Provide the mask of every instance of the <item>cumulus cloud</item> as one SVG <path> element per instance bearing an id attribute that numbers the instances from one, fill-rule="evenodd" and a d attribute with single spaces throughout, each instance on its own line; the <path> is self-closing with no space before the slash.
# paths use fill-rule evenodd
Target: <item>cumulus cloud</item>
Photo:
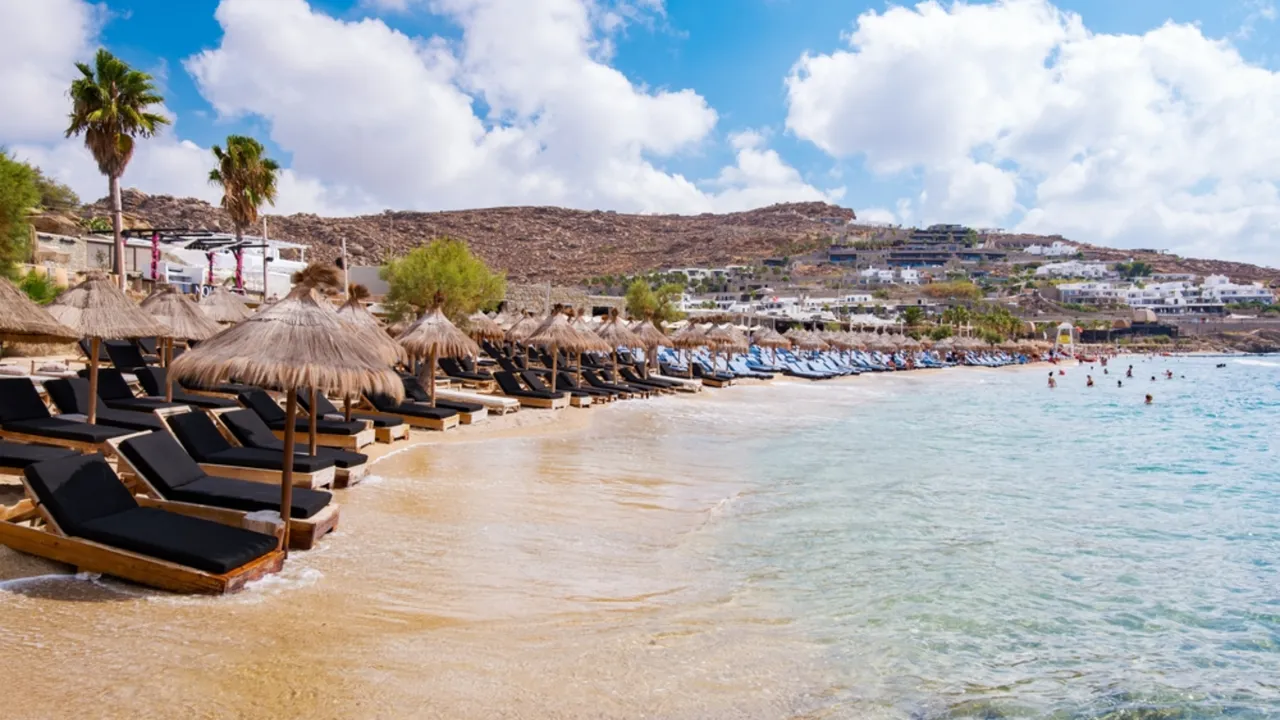
<path id="1" fill-rule="evenodd" d="M 222 0 L 214 14 L 224 33 L 217 45 L 182 62 L 219 117 L 259 119 L 291 160 L 280 181 L 279 211 L 348 214 L 398 208 L 429 210 L 516 204 L 546 204 L 645 212 L 696 212 L 797 198 L 833 197 L 811 187 L 775 153 L 762 145 L 735 149 L 735 165 L 705 181 L 662 170 L 661 162 L 703 151 L 716 140 L 717 113 L 693 89 L 653 89 L 636 84 L 607 62 L 609 40 L 628 25 L 664 16 L 662 0 L 369 0 L 364 7 L 374 11 L 435 12 L 462 28 L 461 40 L 410 36 L 389 27 L 377 16 L 345 21 L 316 10 L 305 0 Z M 32 29 L 1 50 L 12 62 L 0 65 L 0 90 L 33 100 L 0 118 L 0 140 L 91 199 L 105 184 L 78 141 L 60 139 L 73 60 L 88 58 L 97 42 L 97 9 L 83 0 L 50 0 L 39 3 L 8 3 L 0 7 L 0 19 Z M 180 138 L 181 124 L 140 145 L 124 183 L 148 191 L 217 199 L 217 191 L 204 182 L 211 160 L 207 149 Z M 19 78 L 9 69 L 17 65 L 27 73 Z"/>
<path id="2" fill-rule="evenodd" d="M 1277 256 L 1262 231 L 1280 212 L 1274 200 L 1280 175 L 1280 141 L 1272 130 L 1280 113 L 1280 75 L 1246 62 L 1229 42 L 1206 37 L 1197 26 L 1168 23 L 1138 36 L 1091 33 L 1079 16 L 1059 10 L 1045 0 L 1000 0 L 982 5 L 927 3 L 862 14 L 847 37 L 848 49 L 801 57 L 788 78 L 788 129 L 836 157 L 861 157 L 876 172 L 918 174 L 925 189 L 914 210 L 920 220 L 1011 224 L 1026 230 L 1067 233 L 1080 239 L 1274 262 Z"/>

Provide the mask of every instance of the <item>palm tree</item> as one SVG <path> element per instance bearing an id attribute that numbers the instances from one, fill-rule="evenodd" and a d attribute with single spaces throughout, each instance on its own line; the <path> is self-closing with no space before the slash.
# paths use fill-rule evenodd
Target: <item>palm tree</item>
<path id="1" fill-rule="evenodd" d="M 273 205 L 277 194 L 277 177 L 280 167 L 276 162 L 264 156 L 265 148 L 261 143 L 251 137 L 232 135 L 227 138 L 225 151 L 216 145 L 211 149 L 218 165 L 208 174 L 210 182 L 223 188 L 222 207 L 229 215 L 235 228 L 237 246 L 242 242 L 244 229 L 257 223 L 259 209 L 264 202 Z M 243 260 L 242 251 L 238 246 L 235 251 L 236 261 L 235 287 L 243 292 Z"/>
<path id="2" fill-rule="evenodd" d="M 86 146 L 92 154 L 102 173 L 108 177 L 112 211 L 112 223 L 116 249 L 115 268 L 121 288 L 125 288 L 124 251 L 120 178 L 133 155 L 136 137 L 151 137 L 164 125 L 169 124 L 169 118 L 147 110 L 163 103 L 163 98 L 157 94 L 150 75 L 134 69 L 101 47 L 96 54 L 93 68 L 84 63 L 75 63 L 82 76 L 72 82 L 69 92 L 72 102 L 67 138 L 84 134 Z"/>

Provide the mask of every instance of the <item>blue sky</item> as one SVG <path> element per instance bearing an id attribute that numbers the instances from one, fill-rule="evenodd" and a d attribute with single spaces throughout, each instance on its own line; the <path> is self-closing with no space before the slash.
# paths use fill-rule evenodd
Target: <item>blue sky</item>
<path id="1" fill-rule="evenodd" d="M 647 212 L 724 211 L 781 201 L 832 198 L 869 219 L 907 224 L 952 221 L 1044 232 L 1117 245 L 1166 247 L 1189 254 L 1271 261 L 1270 229 L 1280 217 L 1280 149 L 1271 150 L 1271 112 L 1280 120 L 1280 93 L 1274 44 L 1276 10 L 1272 0 L 1002 0 L 898 4 L 828 0 L 182 0 L 44 0 L 0 13 L 46 14 L 51 28 L 88 16 L 79 46 L 61 48 L 32 32 L 27 53 L 49 63 L 48 109 L 33 99 L 27 120 L 0 118 L 0 140 L 92 196 L 97 180 L 75 149 L 30 130 L 63 103 L 65 66 L 101 45 L 156 76 L 177 123 L 167 137 L 140 153 L 125 181 L 148 191 L 211 196 L 199 180 L 209 147 L 234 132 L 257 136 L 290 170 L 280 210 L 339 214 L 397 208 L 432 210 L 501 204 L 551 204 Z M 1254 132 L 1266 152 L 1239 153 Z"/>

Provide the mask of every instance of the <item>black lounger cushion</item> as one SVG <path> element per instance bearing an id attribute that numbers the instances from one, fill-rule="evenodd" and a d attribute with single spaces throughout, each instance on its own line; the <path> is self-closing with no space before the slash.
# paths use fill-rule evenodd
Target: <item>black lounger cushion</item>
<path id="1" fill-rule="evenodd" d="M 80 454 L 75 450 L 36 445 L 23 444 L 6 441 L 0 441 L 0 467 L 23 469 L 34 463 L 74 456 Z"/>
<path id="2" fill-rule="evenodd" d="M 84 525 L 91 521 L 138 507 L 136 500 L 119 480 L 101 455 L 96 453 L 91 455 L 78 455 L 36 463 L 25 468 L 24 473 L 39 503 L 43 505 L 63 531 L 71 535 L 79 535 Z"/>
<path id="3" fill-rule="evenodd" d="M 401 403 L 396 403 L 386 396 L 376 395 L 369 395 L 369 399 L 378 411 L 383 412 L 428 419 L 444 419 L 456 416 L 458 411 L 441 407 L 433 408 L 424 403 L 405 401 Z"/>
<path id="4" fill-rule="evenodd" d="M 267 510 L 278 511 L 280 506 L 280 488 L 270 484 L 227 478 L 209 476 L 183 486 L 169 495 L 170 500 L 216 506 L 248 512 Z M 325 508 L 333 497 L 327 492 L 295 487 L 292 491 L 290 517 L 297 519 L 304 519 L 312 517 Z"/>
<path id="5" fill-rule="evenodd" d="M 165 401 L 161 398 L 137 398 L 119 370 L 108 368 L 100 368 L 98 378 L 98 396 L 111 408 L 149 412 L 155 409 L 180 407 L 182 403 Z M 80 376 L 87 379 L 89 375 L 88 368 L 79 372 Z"/>
<path id="6" fill-rule="evenodd" d="M 254 411 L 274 430 L 284 430 L 287 414 L 265 391 L 257 389 L 237 395 L 240 403 Z M 317 418 L 317 433 L 340 435 L 356 435 L 367 427 L 363 422 L 330 421 Z M 309 432 L 310 418 L 295 418 L 295 431 Z"/>
<path id="7" fill-rule="evenodd" d="M 175 385 L 173 389 L 173 402 L 211 409 L 218 409 L 238 407 L 238 403 L 234 400 L 227 398 L 220 398 L 190 393 Z M 167 372 L 165 368 L 157 367 L 150 367 L 137 370 L 136 375 L 140 384 L 147 395 L 156 398 L 163 398 L 166 393 Z"/>
<path id="8" fill-rule="evenodd" d="M 51 415 L 32 382 L 25 378 L 0 378 L 0 424 L 6 424 L 14 421 L 47 418 Z"/>
<path id="9" fill-rule="evenodd" d="M 515 375 L 507 371 L 503 371 L 494 374 L 495 379 L 503 393 L 515 397 L 524 397 L 546 399 L 551 399 L 561 396 L 546 392 L 537 392 L 526 389 L 519 385 Z"/>
<path id="10" fill-rule="evenodd" d="M 376 428 L 390 428 L 404 425 L 404 420 L 384 416 L 352 412 L 351 417 L 357 420 L 367 420 Z M 316 410 L 322 419 L 333 415 L 345 417 L 344 413 L 331 403 L 328 398 L 321 394 L 317 394 Z M 309 394 L 298 392 L 298 403 L 309 413 L 313 412 L 309 402 Z"/>
<path id="11" fill-rule="evenodd" d="M 158 558 L 214 574 L 223 574 L 247 564 L 274 550 L 278 541 L 271 536 L 210 521 L 170 513 L 160 509 L 139 507 L 87 522 L 79 533 L 81 537 L 115 547 Z"/>
<path id="12" fill-rule="evenodd" d="M 189 456 L 175 438 L 167 433 L 150 433 L 121 442 L 119 450 L 131 464 L 160 492 L 166 496 L 176 489 L 207 476 L 195 460 Z"/>
<path id="13" fill-rule="evenodd" d="M 283 453 L 283 442 L 274 436 L 258 415 L 251 410 L 245 409 L 222 414 L 221 419 L 240 443 L 247 447 L 271 450 L 277 453 Z M 336 466 L 342 468 L 350 468 L 365 464 L 368 460 L 368 456 L 360 453 L 328 447 L 318 447 L 316 457 L 333 461 Z M 309 457 L 307 444 L 303 444 L 295 447 L 295 454 L 304 457 Z M 295 456 L 295 467 L 298 460 Z"/>
<path id="14" fill-rule="evenodd" d="M 485 410 L 485 406 L 479 404 L 460 401 L 452 399 L 448 400 L 436 399 L 436 407 L 455 411 L 459 413 L 478 413 Z"/>
<path id="15" fill-rule="evenodd" d="M 45 390 L 61 412 L 87 414 L 90 406 L 88 381 L 81 378 L 62 378 L 45 382 Z M 149 413 L 113 409 L 106 407 L 99 398 L 96 404 L 96 420 L 98 424 L 138 431 L 151 431 L 164 430 L 164 426 L 158 418 Z"/>
<path id="16" fill-rule="evenodd" d="M 210 455 L 200 461 L 207 463 L 279 471 L 283 469 L 283 452 L 256 448 L 233 447 Z M 295 454 L 293 465 L 295 471 L 303 473 L 312 473 L 335 466 L 335 461 L 319 456 L 313 457 Z"/>
<path id="17" fill-rule="evenodd" d="M 70 421 L 54 417 L 44 418 L 3 423 L 3 428 L 8 431 L 43 436 L 48 438 L 98 444 L 113 438 L 128 434 L 132 431 L 123 428 Z"/>

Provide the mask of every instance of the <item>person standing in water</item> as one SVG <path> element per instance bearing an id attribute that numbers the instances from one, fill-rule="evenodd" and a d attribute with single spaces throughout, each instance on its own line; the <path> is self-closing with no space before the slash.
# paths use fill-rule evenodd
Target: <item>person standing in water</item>
<path id="1" fill-rule="evenodd" d="M 1056 388 L 1056 381 L 1052 372 L 1049 372 L 1048 385 L 1049 389 L 1053 389 Z"/>
<path id="2" fill-rule="evenodd" d="M 1122 380 L 1117 380 L 1117 386 L 1118 388 L 1122 388 L 1123 387 L 1123 383 Z"/>
<path id="3" fill-rule="evenodd" d="M 1094 385 L 1094 381 L 1091 375 L 1087 375 L 1087 387 L 1093 387 Z"/>
<path id="4" fill-rule="evenodd" d="M 1126 377 L 1128 378 L 1132 378 L 1133 376 L 1133 367 L 1134 366 L 1130 365 L 1126 373 Z"/>

